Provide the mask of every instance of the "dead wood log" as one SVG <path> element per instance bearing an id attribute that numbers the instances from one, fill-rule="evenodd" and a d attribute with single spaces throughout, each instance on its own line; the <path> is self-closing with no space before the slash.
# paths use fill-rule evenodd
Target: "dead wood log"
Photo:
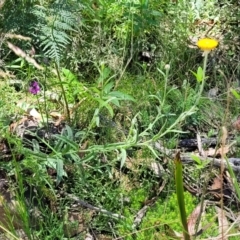
<path id="1" fill-rule="evenodd" d="M 214 165 L 213 166 L 220 168 L 222 163 L 225 169 L 228 169 L 227 162 L 228 159 L 230 165 L 235 173 L 240 173 L 240 158 L 234 158 L 222 159 L 210 157 L 204 157 L 198 156 L 198 157 L 201 161 L 205 161 L 207 160 Z M 155 144 L 155 148 L 160 152 L 168 156 L 173 159 L 176 151 L 174 150 L 167 149 L 160 144 L 162 143 L 156 142 Z M 192 157 L 193 153 L 181 153 L 181 159 L 184 165 L 185 164 L 190 164 L 195 162 L 193 158 Z"/>

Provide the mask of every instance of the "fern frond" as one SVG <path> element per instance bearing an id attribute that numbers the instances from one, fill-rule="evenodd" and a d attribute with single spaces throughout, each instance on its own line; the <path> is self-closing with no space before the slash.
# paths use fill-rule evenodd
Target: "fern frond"
<path id="1" fill-rule="evenodd" d="M 52 59 L 59 65 L 60 61 L 63 56 L 64 51 L 71 42 L 71 38 L 70 33 L 75 31 L 76 16 L 73 11 L 70 11 L 66 4 L 59 4 L 55 3 L 52 7 L 44 8 L 46 7 L 36 5 L 32 13 L 39 19 L 38 23 L 37 28 L 40 32 L 38 35 L 41 41 L 40 45 L 43 49 L 46 56 Z M 61 9 L 65 6 L 68 9 Z"/>
<path id="2" fill-rule="evenodd" d="M 74 31 L 75 30 L 71 27 L 72 26 L 64 22 L 57 20 L 54 22 L 54 28 L 57 29 L 61 29 L 67 31 L 72 30 L 70 31 Z"/>

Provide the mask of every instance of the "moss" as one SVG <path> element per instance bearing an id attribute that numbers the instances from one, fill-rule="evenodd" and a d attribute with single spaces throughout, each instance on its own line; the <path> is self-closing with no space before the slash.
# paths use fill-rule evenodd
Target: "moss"
<path id="1" fill-rule="evenodd" d="M 165 200 L 161 199 L 156 203 L 155 207 L 152 208 L 147 214 L 142 223 L 142 228 L 146 228 L 152 225 L 156 222 L 159 222 L 167 224 L 173 229 L 176 231 L 182 231 L 182 225 L 181 227 L 180 217 L 178 209 L 177 198 L 176 193 L 174 193 L 166 199 Z M 196 205 L 196 198 L 191 195 L 190 193 L 186 192 L 184 194 L 185 198 L 186 210 L 188 216 L 194 209 Z M 148 224 L 150 223 L 151 225 Z"/>
<path id="2" fill-rule="evenodd" d="M 149 239 L 155 239 L 156 235 L 162 234 L 164 231 L 164 224 L 167 224 L 172 229 L 181 233 L 182 229 L 178 209 L 177 198 L 175 192 L 165 199 L 162 198 L 158 200 L 154 206 L 150 208 L 146 215 L 143 219 L 142 223 L 139 228 L 134 235 L 136 235 L 139 240 L 148 238 Z M 122 222 L 118 225 L 118 229 L 121 236 L 125 235 L 130 234 L 126 239 L 133 239 L 131 233 L 135 232 L 132 228 L 133 221 L 137 211 L 133 211 L 134 210 L 140 210 L 142 206 L 142 203 L 145 199 L 147 191 L 143 189 L 138 189 L 137 191 L 133 190 L 130 194 L 131 203 L 130 207 L 124 209 L 124 215 L 128 218 Z M 188 215 L 193 211 L 196 206 L 197 200 L 190 193 L 186 192 L 184 194 L 185 198 L 187 215 Z M 132 213 L 129 209 L 132 209 Z"/>

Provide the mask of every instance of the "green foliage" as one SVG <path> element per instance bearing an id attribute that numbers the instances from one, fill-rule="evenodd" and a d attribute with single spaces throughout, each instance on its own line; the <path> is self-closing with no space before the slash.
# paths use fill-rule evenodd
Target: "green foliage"
<path id="1" fill-rule="evenodd" d="M 164 224 L 166 224 L 176 231 L 181 232 L 182 230 L 178 208 L 177 197 L 176 193 L 174 193 L 170 195 L 165 199 L 158 200 L 156 204 L 148 210 L 138 230 L 132 229 L 133 220 L 133 216 L 129 212 L 129 207 L 124 210 L 127 219 L 119 224 L 118 229 L 121 236 L 125 236 L 127 240 L 134 239 L 136 235 L 138 240 L 139 239 L 145 240 L 147 236 L 150 239 L 155 239 L 154 237 L 157 232 L 164 232 Z M 188 215 L 193 211 L 196 205 L 197 201 L 190 193 L 184 192 L 185 201 L 187 214 Z M 144 190 L 142 190 L 137 192 L 137 196 L 142 198 L 132 197 L 132 193 L 135 197 L 136 193 L 135 191 L 129 193 L 130 198 L 132 199 L 130 208 L 136 206 L 140 209 L 139 200 L 144 199 Z"/>
<path id="2" fill-rule="evenodd" d="M 116 219 L 97 212 L 88 224 L 86 229 L 95 229 L 99 232 L 103 231 L 114 238 L 121 237 L 125 239 L 164 239 L 165 235 L 164 224 L 177 231 L 182 231 L 176 197 L 173 184 L 173 178 L 169 172 L 170 164 L 166 166 L 162 177 L 170 183 L 162 191 L 156 204 L 150 207 L 137 229 L 133 227 L 134 218 L 147 199 L 151 198 L 162 179 L 158 179 L 153 173 L 149 174 L 149 158 L 153 162 L 159 160 L 164 155 L 155 150 L 155 143 L 159 141 L 169 148 L 176 149 L 179 137 L 184 138 L 186 131 L 195 136 L 193 129 L 203 132 L 218 131 L 219 126 L 227 122 L 232 123 L 230 116 L 238 114 L 239 93 L 237 89 L 239 70 L 237 57 L 239 53 L 237 20 L 239 16 L 237 1 L 224 1 L 220 4 L 215 1 L 202 1 L 128 0 L 70 1 L 7 0 L 0 8 L 0 30 L 4 33 L 0 39 L 1 68 L 0 75 L 7 75 L 6 79 L 0 81 L 0 133 L 5 142 L 0 142 L 0 150 L 10 147 L 13 160 L 1 163 L 1 170 L 13 182 L 16 198 L 20 201 L 21 213 L 29 239 L 63 239 L 67 237 L 64 231 L 65 214 L 72 205 L 65 195 L 72 194 L 93 205 L 124 216 L 124 220 Z M 33 132 L 30 142 L 9 132 L 9 124 L 26 116 L 33 121 L 39 121 L 39 128 L 46 130 L 45 137 L 41 138 Z M 219 49 L 209 54 L 209 63 L 203 67 L 198 66 L 202 60 L 201 52 L 193 48 L 194 40 L 205 34 L 211 36 L 220 36 L 221 42 Z M 10 54 L 6 44 L 8 40 L 30 55 L 29 49 L 34 46 L 36 53 L 30 56 L 41 64 L 46 63 L 44 56 L 53 60 L 54 64 L 50 64 L 41 72 L 28 65 L 26 59 Z M 41 213 L 40 229 L 33 229 L 24 194 L 30 189 Z M 34 106 L 36 111 L 41 112 L 42 121 L 33 117 L 24 109 L 19 110 L 15 105 L 20 100 L 29 108 Z M 41 92 L 34 97 L 28 93 L 28 84 L 34 79 L 41 84 Z M 186 210 L 188 216 L 196 206 L 197 200 L 185 191 Z M 206 166 L 196 158 L 197 170 L 190 174 L 193 178 L 198 178 Z M 220 92 L 215 99 L 209 99 L 206 92 L 213 87 L 218 87 Z M 51 127 L 66 126 L 56 134 L 47 131 Z M 213 220 L 214 211 L 210 208 L 207 212 L 205 221 Z M 8 84 L 13 77 L 21 84 L 15 89 Z M 52 109 L 61 116 L 56 121 L 50 117 Z M 60 95 L 53 101 L 46 96 L 48 92 Z M 33 38 L 31 42 L 25 42 L 17 34 Z M 217 231 L 206 232 L 212 236 L 218 235 Z M 57 210 L 51 208 L 58 202 Z M 208 19 L 215 22 L 209 26 Z M 78 237 L 86 238 L 83 233 Z M 231 91 L 232 96 L 226 95 Z"/>
<path id="3" fill-rule="evenodd" d="M 63 176 L 67 176 L 67 175 L 64 169 L 64 164 L 71 161 L 81 161 L 77 153 L 78 145 L 73 142 L 75 137 L 70 127 L 66 126 L 65 130 L 62 132 L 61 136 L 57 136 L 49 140 L 48 142 L 43 139 L 39 139 L 40 143 L 36 140 L 32 139 L 32 146 L 33 150 L 24 149 L 31 156 L 30 160 L 31 164 L 25 163 L 26 168 L 28 165 L 30 168 L 34 167 L 32 160 L 32 155 L 42 165 L 38 164 L 40 169 L 46 172 L 44 175 L 47 175 L 47 171 L 46 167 L 48 167 L 56 170 L 57 175 L 56 184 L 58 185 L 62 180 Z M 49 148 L 51 149 L 52 153 L 50 154 L 41 152 L 40 145 L 41 141 Z M 37 140 L 40 137 L 36 136 Z M 44 129 L 47 131 L 47 128 Z"/>
<path id="4" fill-rule="evenodd" d="M 0 100 L 0 110 L 1 108 L 0 115 L 0 136 L 2 136 L 3 136 L 5 131 L 7 127 L 11 122 L 11 118 L 17 113 L 15 105 L 13 103 L 10 107 L 8 102 L 12 102 L 17 101 L 18 97 L 17 98 L 17 94 L 14 88 L 8 85 L 2 84 L 0 81 L 0 95 L 2 96 Z"/>
<path id="5" fill-rule="evenodd" d="M 148 212 L 142 224 L 142 228 L 153 225 L 155 221 L 157 221 L 168 224 L 175 230 L 180 232 L 182 229 L 182 227 L 180 223 L 180 217 L 178 209 L 177 199 L 177 195 L 174 193 L 168 197 L 168 199 L 161 200 L 157 202 L 156 206 Z M 186 192 L 184 192 L 185 203 L 186 211 L 186 215 L 189 216 L 195 208 L 197 201 L 190 193 Z"/>
<path id="6" fill-rule="evenodd" d="M 83 27 L 84 31 L 81 31 L 81 35 L 74 47 L 82 49 L 81 53 L 74 56 L 77 60 L 74 66 L 81 71 L 80 74 L 85 78 L 91 76 L 96 73 L 92 67 L 92 62 L 103 62 L 115 72 L 121 74 L 126 70 L 136 71 L 136 69 L 139 69 L 139 64 L 135 64 L 135 61 L 139 61 L 139 57 L 143 51 L 150 51 L 153 56 L 157 48 L 160 53 L 160 49 L 163 45 L 164 40 L 156 37 L 159 33 L 159 29 L 163 14 L 161 13 L 163 5 L 166 7 L 166 1 L 107 1 L 99 1 L 91 5 L 85 3 L 85 7 L 82 12 L 83 18 L 86 16 L 88 25 Z M 82 68 L 86 69 L 86 71 L 82 72 Z"/>
<path id="7" fill-rule="evenodd" d="M 62 71 L 64 76 L 63 83 L 65 87 L 64 94 L 66 94 L 69 104 L 75 100 L 81 101 L 82 105 L 77 111 L 82 111 L 82 107 L 87 106 L 87 111 L 89 111 L 93 114 L 91 122 L 88 127 L 88 131 L 97 126 L 98 128 L 100 125 L 100 120 L 102 115 L 106 117 L 110 116 L 110 118 L 113 118 L 115 113 L 116 108 L 120 108 L 120 103 L 123 101 L 135 101 L 133 97 L 123 92 L 114 90 L 114 80 L 115 75 L 112 76 L 110 69 L 102 65 L 98 68 L 99 72 L 99 77 L 96 82 L 96 86 L 89 87 L 88 85 L 78 81 L 77 77 L 73 73 L 67 69 L 63 68 Z M 78 115 L 78 122 L 81 117 L 75 112 L 75 119 Z M 88 107 L 91 105 L 92 109 Z"/>
<path id="8" fill-rule="evenodd" d="M 75 14 L 71 8 L 70 9 L 71 4 L 66 4 L 56 1 L 55 3 L 45 6 L 35 5 L 32 11 L 37 20 L 36 24 L 34 28 L 35 32 L 39 39 L 39 45 L 44 53 L 46 57 L 52 59 L 59 65 L 62 58 L 66 53 L 66 48 L 72 42 L 71 33 L 75 31 L 76 23 L 78 20 Z"/>
<path id="9" fill-rule="evenodd" d="M 31 34 L 32 27 L 36 20 L 34 16 L 31 11 L 33 6 L 39 1 L 33 0 L 25 0 L 18 2 L 20 1 L 14 0 L 6 0 L 8 1 L 4 1 L 3 7 L 1 8 L 0 23 L 0 27 L 5 33 L 10 32 L 14 32 L 18 34 L 24 34 L 28 36 Z M 28 20 L 31 19 L 31 21 Z"/>

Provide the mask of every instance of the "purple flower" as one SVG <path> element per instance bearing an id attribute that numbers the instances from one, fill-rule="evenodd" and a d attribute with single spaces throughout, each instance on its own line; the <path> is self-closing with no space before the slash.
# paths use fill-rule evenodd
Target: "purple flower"
<path id="1" fill-rule="evenodd" d="M 29 92 L 35 95 L 39 92 L 41 91 L 39 90 L 41 90 L 38 82 L 36 81 L 32 81 L 29 88 Z"/>

